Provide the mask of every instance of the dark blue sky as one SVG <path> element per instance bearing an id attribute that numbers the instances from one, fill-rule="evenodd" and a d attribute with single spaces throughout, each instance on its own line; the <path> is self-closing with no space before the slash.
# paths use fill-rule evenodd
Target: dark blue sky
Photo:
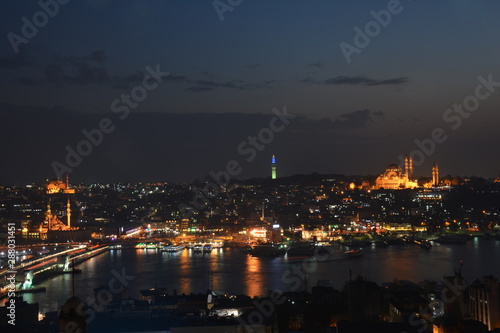
<path id="1" fill-rule="evenodd" d="M 499 144 L 499 91 L 494 91 L 465 119 L 442 119 L 447 110 L 475 93 L 479 75 L 500 82 L 499 59 L 500 4 L 496 1 L 450 1 L 402 0 L 399 5 L 393 1 L 242 1 L 220 20 L 212 1 L 165 1 L 74 0 L 59 6 L 59 11 L 15 52 L 9 39 L 9 32 L 22 36 L 23 16 L 32 22 L 34 14 L 42 10 L 36 1 L 10 1 L 3 6 L 0 24 L 0 114 L 9 130 L 1 135 L 3 153 L 25 152 L 2 166 L 1 183 L 36 181 L 53 175 L 51 161 L 64 159 L 66 145 L 75 146 L 82 139 L 81 130 L 88 129 L 111 112 L 111 102 L 142 82 L 147 65 L 171 73 L 158 88 L 149 92 L 147 97 L 117 129 L 72 172 L 76 180 L 191 180 L 223 167 L 228 160 L 243 158 L 237 151 L 237 145 L 269 123 L 258 114 L 272 116 L 271 109 L 287 107 L 289 113 L 301 115 L 291 126 L 281 133 L 246 167 L 241 177 L 269 176 L 268 164 L 272 153 L 278 155 L 281 174 L 324 172 L 352 174 L 377 174 L 401 154 L 418 148 L 414 141 L 429 138 L 434 128 L 442 128 L 448 137 L 424 162 L 416 174 L 427 175 L 433 161 L 439 161 L 443 174 L 496 176 L 500 169 L 500 159 L 492 148 Z M 390 22 L 347 62 L 340 47 L 342 42 L 354 45 L 355 27 L 365 30 L 365 25 L 374 19 L 370 11 L 379 12 L 395 5 L 398 13 L 392 14 Z M 154 113 L 182 114 L 187 116 L 167 118 L 179 122 L 168 134 L 158 129 L 156 136 L 143 140 L 151 130 L 144 122 L 168 121 Z M 132 170 L 116 172 L 117 167 L 139 154 L 140 160 Z M 41 123 L 33 114 L 41 117 L 46 124 L 57 123 L 58 127 L 40 129 Z M 176 161 L 174 166 L 166 157 L 173 155 Z M 217 133 L 209 129 L 216 120 Z M 18 135 L 16 139 L 7 136 L 6 132 Z M 207 124 L 202 129 L 192 122 Z M 152 173 L 152 164 L 161 166 Z M 157 143 L 160 151 L 150 151 Z M 90 122 L 82 127 L 81 118 Z M 50 141 L 44 134 L 51 130 Z"/>

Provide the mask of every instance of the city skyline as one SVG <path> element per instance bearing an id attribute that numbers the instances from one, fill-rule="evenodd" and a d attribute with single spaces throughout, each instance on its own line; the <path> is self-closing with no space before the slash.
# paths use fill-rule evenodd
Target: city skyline
<path id="1" fill-rule="evenodd" d="M 0 30 L 3 36 L 0 57 L 0 118 L 5 128 L 0 134 L 2 153 L 8 162 L 3 163 L 0 183 L 28 183 L 57 176 L 53 162 L 64 164 L 68 146 L 73 149 L 106 119 L 111 119 L 102 139 L 96 134 L 91 150 L 71 172 L 73 180 L 88 182 L 143 181 L 167 181 L 189 182 L 225 168 L 228 161 L 237 160 L 242 169 L 239 179 L 268 176 L 269 157 L 276 153 L 280 161 L 280 175 L 319 173 L 357 174 L 380 174 L 389 163 L 400 163 L 400 156 L 414 152 L 423 156 L 423 163 L 415 170 L 430 170 L 436 160 L 447 175 L 495 177 L 500 173 L 500 159 L 490 148 L 500 143 L 496 128 L 500 75 L 495 69 L 500 48 L 495 33 L 500 27 L 495 15 L 499 6 L 497 2 L 361 1 L 356 3 L 319 1 L 313 5 L 285 2 L 235 2 L 229 7 L 215 7 L 214 3 L 151 1 L 144 3 L 90 0 L 85 2 L 56 2 L 52 7 L 35 3 L 8 3 Z M 251 161 L 237 147 L 269 126 L 277 111 L 285 110 L 293 116 L 285 127 L 273 133 Z"/>

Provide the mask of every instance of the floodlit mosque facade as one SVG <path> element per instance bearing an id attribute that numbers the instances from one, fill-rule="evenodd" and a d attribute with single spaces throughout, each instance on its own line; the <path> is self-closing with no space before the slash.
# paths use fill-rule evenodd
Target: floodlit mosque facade
<path id="1" fill-rule="evenodd" d="M 376 180 L 375 187 L 377 189 L 402 189 L 406 188 L 409 189 L 418 187 L 418 184 L 416 180 L 412 179 L 413 169 L 413 161 L 411 157 L 406 156 L 404 162 L 404 171 L 400 166 L 396 164 L 391 164 L 386 168 L 385 172 L 378 176 Z M 428 184 L 430 188 L 432 186 L 437 186 L 439 183 L 439 170 L 437 164 L 434 164 L 432 171 L 432 183 Z"/>

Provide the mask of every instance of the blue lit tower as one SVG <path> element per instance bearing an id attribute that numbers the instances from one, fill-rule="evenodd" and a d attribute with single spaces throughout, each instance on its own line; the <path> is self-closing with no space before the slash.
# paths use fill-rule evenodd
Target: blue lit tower
<path id="1" fill-rule="evenodd" d="M 276 159 L 274 155 L 272 157 L 272 162 L 271 166 L 272 172 L 272 179 L 276 179 L 277 177 L 277 170 Z"/>

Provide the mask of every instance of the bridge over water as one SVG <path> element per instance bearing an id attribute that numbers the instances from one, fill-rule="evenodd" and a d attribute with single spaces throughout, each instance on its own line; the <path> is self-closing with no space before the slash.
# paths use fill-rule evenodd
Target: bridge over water
<path id="1" fill-rule="evenodd" d="M 16 289 L 22 292 L 26 292 L 33 288 L 33 285 L 45 278 L 60 274 L 72 273 L 73 267 L 78 264 L 90 258 L 108 250 L 108 246 L 100 245 L 89 247 L 83 245 L 76 248 L 66 250 L 44 256 L 18 265 L 12 269 L 8 268 L 0 271 L 0 278 L 2 281 L 2 285 L 0 288 L 0 298 L 4 297 L 8 290 L 8 284 L 7 277 L 14 273 L 16 277 Z"/>

